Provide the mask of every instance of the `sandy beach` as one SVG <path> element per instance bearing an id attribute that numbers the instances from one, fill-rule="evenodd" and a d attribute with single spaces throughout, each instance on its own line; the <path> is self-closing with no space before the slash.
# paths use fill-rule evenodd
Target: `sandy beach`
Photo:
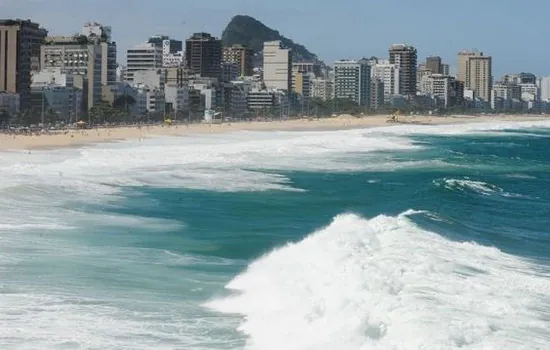
<path id="1" fill-rule="evenodd" d="M 347 115 L 342 115 L 338 117 L 315 119 L 296 119 L 281 121 L 259 122 L 237 122 L 218 124 L 180 124 L 169 126 L 162 125 L 153 126 L 105 128 L 63 131 L 38 135 L 26 135 L 0 134 L 0 150 L 25 150 L 77 146 L 98 142 L 105 142 L 130 139 L 141 139 L 153 136 L 175 136 L 188 134 L 230 132 L 247 130 L 252 131 L 263 131 L 322 130 L 360 128 L 394 125 L 396 123 L 388 123 L 388 116 L 383 115 L 377 116 L 354 117 Z M 446 124 L 498 121 L 542 120 L 549 118 L 542 116 L 464 116 L 399 116 L 399 124 L 431 124 L 435 125 Z"/>

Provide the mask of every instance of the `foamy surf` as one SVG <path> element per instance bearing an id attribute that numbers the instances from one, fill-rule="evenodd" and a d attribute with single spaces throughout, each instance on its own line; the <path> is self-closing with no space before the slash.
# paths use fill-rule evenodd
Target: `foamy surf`
<path id="1" fill-rule="evenodd" d="M 396 217 L 380 216 L 368 220 L 352 214 L 338 215 L 330 225 L 310 235 L 300 242 L 281 247 L 252 263 L 226 286 L 232 295 L 209 301 L 206 306 L 219 312 L 244 315 L 239 330 L 248 336 L 247 349 L 329 350 L 336 349 L 445 349 L 458 348 L 481 349 L 505 348 L 512 349 L 543 349 L 550 341 L 547 330 L 550 326 L 550 276 L 537 273 L 529 262 L 503 253 L 497 249 L 470 243 L 453 242 L 418 227 L 407 217 L 414 212 L 406 212 Z"/>

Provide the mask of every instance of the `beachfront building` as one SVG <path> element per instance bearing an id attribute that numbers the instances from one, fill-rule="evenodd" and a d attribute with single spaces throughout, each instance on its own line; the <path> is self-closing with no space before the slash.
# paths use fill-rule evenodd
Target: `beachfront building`
<path id="1" fill-rule="evenodd" d="M 456 78 L 439 74 L 433 74 L 428 76 L 426 80 L 427 81 L 426 90 L 426 95 L 430 96 L 436 100 L 438 105 L 446 108 L 451 106 L 455 104 L 456 98 L 456 94 L 454 82 Z"/>
<path id="2" fill-rule="evenodd" d="M 491 109 L 499 111 L 506 111 L 511 109 L 513 105 L 513 98 L 512 85 L 500 82 L 493 85 L 491 96 Z"/>
<path id="3" fill-rule="evenodd" d="M 189 107 L 189 87 L 187 86 L 167 85 L 164 90 L 166 104 L 167 106 L 167 114 L 174 116 L 181 116 L 188 111 Z"/>
<path id="4" fill-rule="evenodd" d="M 117 83 L 102 87 L 102 100 L 107 102 L 111 105 L 115 105 L 119 108 L 122 108 L 127 111 L 130 115 L 135 116 L 142 115 L 138 109 L 137 103 L 138 95 L 137 97 L 138 91 L 129 83 L 125 81 Z"/>
<path id="5" fill-rule="evenodd" d="M 384 82 L 377 78 L 371 79 L 370 96 L 369 108 L 375 111 L 380 109 L 384 106 L 385 100 Z"/>
<path id="6" fill-rule="evenodd" d="M 162 66 L 166 68 L 171 67 L 183 67 L 184 62 L 183 43 L 181 40 L 176 40 L 172 39 L 165 35 L 157 35 L 149 38 L 148 43 L 155 45 L 157 47 L 162 49 Z"/>
<path id="7" fill-rule="evenodd" d="M 283 47 L 281 41 L 270 41 L 268 42 L 264 42 L 263 49 L 263 80 L 266 88 L 290 92 L 292 89 L 292 54 L 291 50 Z"/>
<path id="8" fill-rule="evenodd" d="M 134 82 L 134 74 L 138 71 L 156 70 L 163 67 L 163 54 L 162 47 L 158 46 L 153 43 L 142 43 L 132 47 L 127 50 L 127 61 L 125 73 L 125 81 Z"/>
<path id="9" fill-rule="evenodd" d="M 248 93 L 252 88 L 252 84 L 250 81 L 242 80 L 231 82 L 231 87 L 229 99 L 229 107 L 231 112 L 235 115 L 239 117 L 243 114 L 248 111 Z"/>
<path id="10" fill-rule="evenodd" d="M 20 99 L 19 94 L 4 91 L 0 91 L 0 125 L 8 123 L 9 117 L 13 117 L 20 109 Z"/>
<path id="11" fill-rule="evenodd" d="M 377 63 L 371 66 L 371 76 L 373 80 L 376 79 L 380 80 L 383 84 L 384 88 L 384 101 L 389 102 L 394 96 L 399 95 L 400 77 L 400 70 L 397 64 L 391 64 L 386 61 L 382 61 L 381 63 Z"/>
<path id="12" fill-rule="evenodd" d="M 64 73 L 72 74 L 74 78 L 74 86 L 82 91 L 83 95 L 84 103 L 88 109 L 92 109 L 93 105 L 99 102 L 101 98 L 102 80 L 102 70 L 104 47 L 96 42 L 91 42 L 84 36 L 65 37 L 61 36 L 47 37 L 45 44 L 41 46 L 40 60 L 42 69 L 47 70 L 59 70 Z M 115 81 L 116 79 L 116 68 L 115 70 Z"/>
<path id="13" fill-rule="evenodd" d="M 524 101 L 538 101 L 539 99 L 539 89 L 537 85 L 533 83 L 522 83 L 518 84 L 521 90 L 521 99 Z"/>
<path id="14" fill-rule="evenodd" d="M 239 76 L 239 67 L 238 63 L 232 62 L 222 62 L 222 74 L 221 81 L 224 82 L 230 82 L 236 80 Z"/>
<path id="15" fill-rule="evenodd" d="M 404 44 L 393 44 L 389 50 L 389 63 L 397 65 L 400 73 L 399 86 L 399 94 L 410 97 L 416 95 L 417 87 L 416 81 L 417 77 L 417 51 L 415 47 Z"/>
<path id="16" fill-rule="evenodd" d="M 361 106 L 368 106 L 370 102 L 370 96 L 371 68 L 366 60 L 357 61 L 353 60 L 339 60 L 334 63 L 334 97 L 337 99 L 350 100 Z"/>
<path id="17" fill-rule="evenodd" d="M 292 71 L 292 91 L 299 97 L 300 101 L 305 102 L 309 100 L 311 96 L 311 81 L 312 73 L 304 73 L 297 71 Z"/>
<path id="18" fill-rule="evenodd" d="M 33 82 L 31 86 L 31 90 L 36 97 L 33 110 L 40 111 L 46 110 L 54 112 L 59 120 L 63 120 L 69 123 L 76 122 L 81 109 L 82 99 L 82 90 L 75 87 L 75 76 L 71 73 L 65 72 L 59 68 L 55 69 L 43 70 L 33 76 Z"/>
<path id="19" fill-rule="evenodd" d="M 228 63 L 233 63 L 237 64 L 237 77 L 246 76 L 253 76 L 253 65 L 252 61 L 254 53 L 253 50 L 242 45 L 234 45 L 230 47 L 225 47 L 223 50 L 223 62 Z"/>
<path id="20" fill-rule="evenodd" d="M 31 107 L 31 73 L 40 70 L 40 47 L 44 39 L 47 35 L 47 31 L 39 26 L 39 24 L 27 20 L 15 19 L 17 20 L 4 19 L 0 21 L 0 68 L 0 91 L 4 91 L 13 94 L 18 94 L 19 98 L 20 108 L 23 110 Z"/>
<path id="21" fill-rule="evenodd" d="M 550 77 L 541 77 L 543 78 L 539 78 L 538 84 L 540 91 L 540 97 L 541 101 L 550 101 Z"/>
<path id="22" fill-rule="evenodd" d="M 492 60 L 491 56 L 487 56 L 482 52 L 481 52 L 463 50 L 458 53 L 458 65 L 457 80 L 464 82 L 465 89 L 473 90 L 478 98 L 487 102 L 491 101 L 492 79 Z"/>
<path id="23" fill-rule="evenodd" d="M 222 47 L 221 40 L 207 33 L 194 33 L 191 37 L 186 40 L 186 46 L 185 55 L 186 67 L 191 73 L 203 77 L 221 79 Z"/>
<path id="24" fill-rule="evenodd" d="M 159 89 L 153 88 L 140 84 L 136 84 L 132 86 L 136 91 L 136 100 L 135 102 L 136 114 L 144 118 L 148 118 L 162 119 L 164 115 L 165 111 L 165 100 L 164 91 Z"/>
<path id="25" fill-rule="evenodd" d="M 87 22 L 83 27 L 81 33 L 83 36 L 87 38 L 89 43 L 96 43 L 100 45 L 101 49 L 101 85 L 109 85 L 115 83 L 117 80 L 117 47 L 116 42 L 112 41 L 112 30 L 110 26 L 105 26 L 97 22 Z"/>
<path id="26" fill-rule="evenodd" d="M 320 99 L 326 101 L 332 99 L 333 95 L 333 84 L 332 80 L 328 79 L 312 79 L 311 84 L 311 97 Z"/>
<path id="27" fill-rule="evenodd" d="M 166 76 L 165 72 L 161 69 L 153 69 L 149 70 L 134 71 L 134 74 L 132 83 L 136 85 L 144 85 L 153 88 L 161 90 L 165 88 Z"/>

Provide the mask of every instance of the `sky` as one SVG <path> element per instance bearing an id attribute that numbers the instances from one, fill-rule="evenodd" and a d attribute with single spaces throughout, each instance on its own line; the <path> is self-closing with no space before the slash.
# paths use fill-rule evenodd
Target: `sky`
<path id="1" fill-rule="evenodd" d="M 4 18 L 28 18 L 39 23 L 53 35 L 69 35 L 80 31 L 86 21 L 95 21 L 112 26 L 113 38 L 118 45 L 120 63 L 124 63 L 125 51 L 128 47 L 144 42 L 150 35 L 165 34 L 175 39 L 185 40 L 191 33 L 205 31 L 219 37 L 232 16 L 239 14 L 249 14 L 284 35 L 305 46 L 328 64 L 341 58 L 357 59 L 370 56 L 387 57 L 389 45 L 397 43 L 406 43 L 417 47 L 419 63 L 429 55 L 441 56 L 452 67 L 456 67 L 456 53 L 462 49 L 476 49 L 493 57 L 493 74 L 497 79 L 505 73 L 531 72 L 539 76 L 550 75 L 550 46 L 545 42 L 550 36 L 550 26 L 546 24 L 550 7 L 549 0 L 461 0 L 457 1 L 441 0 L 292 0 L 157 0 L 152 2 L 143 0 L 0 0 L 0 16 Z"/>

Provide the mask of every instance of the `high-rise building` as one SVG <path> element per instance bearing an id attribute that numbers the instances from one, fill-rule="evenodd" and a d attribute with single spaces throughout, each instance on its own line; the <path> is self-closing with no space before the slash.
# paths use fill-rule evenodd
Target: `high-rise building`
<path id="1" fill-rule="evenodd" d="M 539 79 L 540 97 L 541 101 L 550 101 L 550 77 L 543 77 Z"/>
<path id="2" fill-rule="evenodd" d="M 441 74 L 446 75 L 450 75 L 450 68 L 449 64 L 442 64 L 441 67 Z"/>
<path id="3" fill-rule="evenodd" d="M 179 40 L 170 39 L 167 35 L 157 35 L 149 38 L 150 39 L 146 42 L 162 49 L 162 55 L 163 67 L 182 67 L 184 59 L 183 48 L 183 42 Z"/>
<path id="4" fill-rule="evenodd" d="M 236 63 L 238 67 L 238 76 L 253 76 L 253 68 L 252 59 L 254 54 L 253 50 L 244 46 L 240 45 L 234 45 L 230 47 L 225 47 L 223 50 L 223 61 L 229 63 Z"/>
<path id="5" fill-rule="evenodd" d="M 116 42 L 112 41 L 112 30 L 110 26 L 105 26 L 96 22 L 87 22 L 83 27 L 81 34 L 87 38 L 88 38 L 88 43 L 98 43 L 101 47 L 101 81 L 102 85 L 111 85 L 117 83 L 116 69 L 117 71 L 117 49 Z"/>
<path id="6" fill-rule="evenodd" d="M 370 93 L 370 101 L 369 105 L 370 109 L 375 111 L 380 109 L 384 105 L 385 97 L 384 85 L 383 81 L 377 78 L 373 78 L 371 82 Z"/>
<path id="7" fill-rule="evenodd" d="M 263 78 L 266 88 L 291 91 L 292 87 L 292 54 L 291 50 L 283 47 L 281 41 L 271 41 L 269 42 L 264 42 L 263 51 Z"/>
<path id="8" fill-rule="evenodd" d="M 486 56 L 481 52 L 475 52 L 463 50 L 458 53 L 458 67 L 457 80 L 464 82 L 465 89 L 473 90 L 477 97 L 487 102 L 491 102 L 492 78 L 492 60 L 491 56 Z"/>
<path id="9" fill-rule="evenodd" d="M 197 74 L 202 77 L 221 78 L 222 46 L 221 41 L 207 33 L 194 33 L 191 37 L 186 40 L 186 47 L 185 58 L 187 67 L 191 74 Z"/>
<path id="10" fill-rule="evenodd" d="M 399 67 L 400 71 L 399 93 L 402 95 L 411 96 L 415 96 L 417 87 L 416 81 L 417 59 L 417 50 L 413 46 L 402 44 L 395 44 L 390 47 L 389 52 L 389 59 L 391 64 L 395 64 Z"/>
<path id="11" fill-rule="evenodd" d="M 302 101 L 308 100 L 311 96 L 311 74 L 294 71 L 292 74 L 292 91 L 296 93 L 300 97 Z"/>
<path id="12" fill-rule="evenodd" d="M 385 63 L 378 63 L 372 66 L 371 76 L 373 79 L 378 79 L 382 81 L 384 89 L 384 99 L 386 102 L 390 101 L 393 96 L 399 95 L 400 77 L 400 71 L 399 67 L 395 64 Z"/>
<path id="13" fill-rule="evenodd" d="M 127 50 L 127 60 L 125 80 L 132 82 L 135 71 L 158 69 L 163 68 L 163 58 L 162 47 L 151 43 L 141 43 Z"/>
<path id="14" fill-rule="evenodd" d="M 370 70 L 371 68 L 366 60 L 357 61 L 353 60 L 339 60 L 334 63 L 334 97 L 337 99 L 349 99 L 361 106 L 368 106 L 370 102 L 370 85 L 371 77 Z"/>
<path id="15" fill-rule="evenodd" d="M 456 100 L 456 92 L 454 83 L 455 79 L 454 77 L 447 76 L 440 74 L 433 74 L 427 77 L 427 86 L 426 90 L 427 94 L 440 100 L 442 105 L 445 107 L 448 107 L 454 104 Z"/>
<path id="16" fill-rule="evenodd" d="M 74 78 L 74 86 L 83 91 L 83 100 L 88 109 L 101 100 L 102 85 L 108 84 L 102 84 L 104 63 L 103 59 L 104 47 L 97 43 L 90 43 L 85 36 L 79 37 L 67 37 L 57 36 L 55 37 L 47 37 L 44 45 L 41 46 L 41 52 L 40 57 L 41 67 L 45 70 L 58 70 L 63 73 L 73 74 Z M 116 78 L 116 69 L 115 71 L 115 80 Z"/>
<path id="17" fill-rule="evenodd" d="M 26 20 L 11 20 L 0 20 L 0 91 L 5 91 L 18 94 L 21 109 L 28 109 L 31 105 L 31 71 L 40 71 L 40 47 L 47 35 L 47 31 L 39 26 L 39 24 Z"/>
<path id="18" fill-rule="evenodd" d="M 430 70 L 433 74 L 442 74 L 442 62 L 441 57 L 437 56 L 430 56 L 426 58 L 426 68 Z"/>

